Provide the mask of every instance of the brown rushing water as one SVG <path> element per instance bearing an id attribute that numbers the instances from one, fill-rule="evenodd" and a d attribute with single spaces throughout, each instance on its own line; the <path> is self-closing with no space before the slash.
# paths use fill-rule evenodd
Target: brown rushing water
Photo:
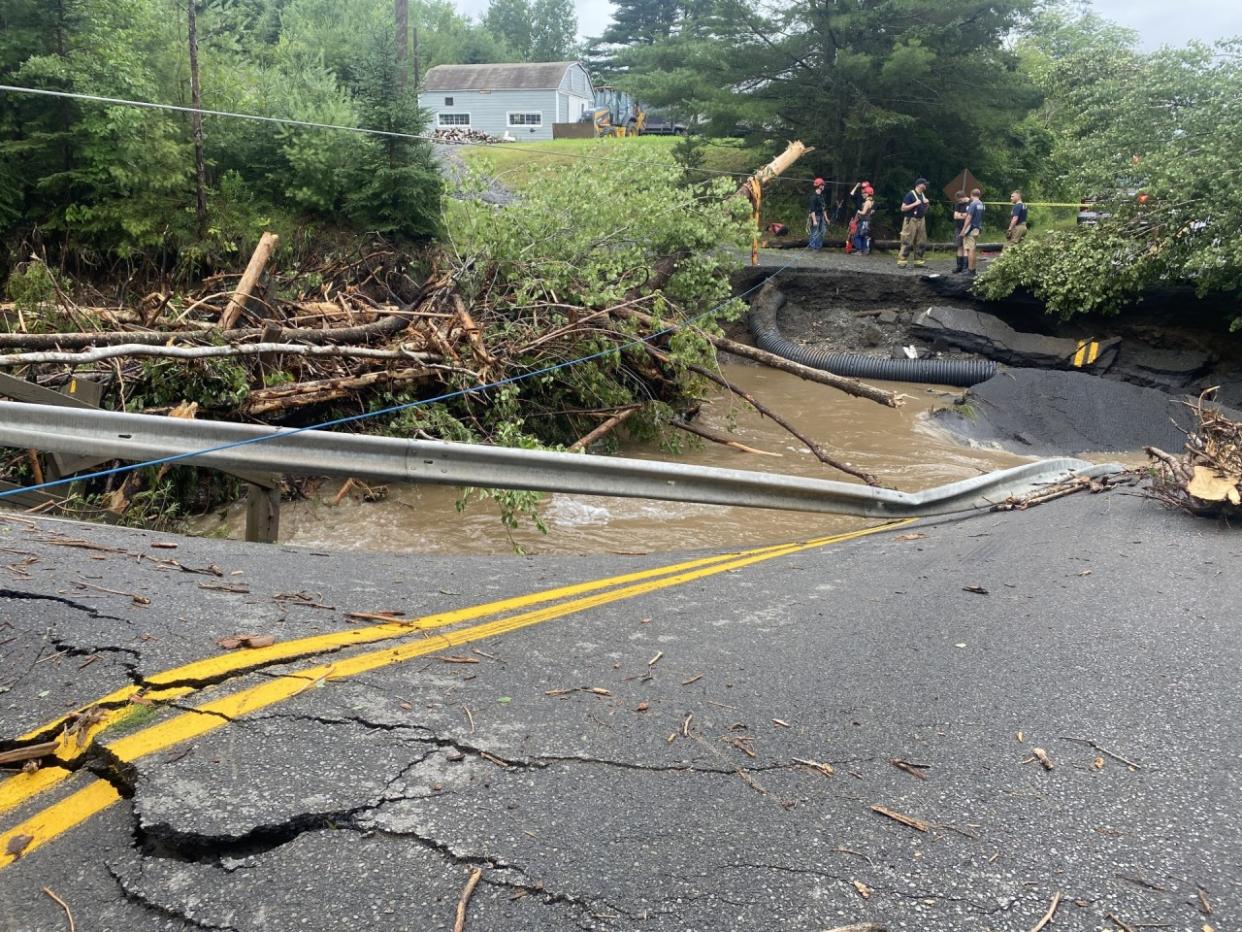
<path id="1" fill-rule="evenodd" d="M 752 546 L 850 530 L 868 522 L 852 517 L 606 497 L 550 494 L 540 508 L 549 534 L 526 527 L 507 536 L 491 503 L 474 503 L 463 514 L 456 511 L 457 490 L 446 486 L 391 485 L 387 499 L 370 504 L 351 498 L 332 504 L 341 481 L 324 482 L 317 500 L 282 504 L 280 542 L 309 547 L 431 553 L 513 553 L 514 542 L 530 553 L 638 552 Z M 884 485 L 911 492 L 1029 461 L 1011 453 L 965 447 L 927 422 L 926 411 L 952 403 L 951 390 L 914 384 L 888 383 L 884 387 L 906 394 L 904 407 L 891 409 L 774 370 L 748 365 L 725 366 L 725 375 L 825 447 L 832 455 L 875 474 Z M 743 444 L 781 456 L 746 454 L 708 441 L 673 458 L 655 448 L 633 445 L 622 451 L 627 456 L 856 482 L 821 464 L 790 435 L 737 400 L 717 395 L 703 410 L 700 423 L 721 432 L 734 425 L 733 436 Z M 195 521 L 193 532 L 243 537 L 244 510 L 237 505 L 225 513 Z"/>

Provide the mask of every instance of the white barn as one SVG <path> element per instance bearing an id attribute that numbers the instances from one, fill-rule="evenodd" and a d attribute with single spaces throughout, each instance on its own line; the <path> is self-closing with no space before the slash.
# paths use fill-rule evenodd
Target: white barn
<path id="1" fill-rule="evenodd" d="M 466 127 L 498 136 L 508 133 L 520 139 L 549 140 L 553 138 L 553 123 L 576 123 L 594 110 L 594 89 L 586 68 L 579 62 L 521 64 L 439 65 L 427 71 L 419 97 L 420 106 L 431 113 L 431 129 Z"/>

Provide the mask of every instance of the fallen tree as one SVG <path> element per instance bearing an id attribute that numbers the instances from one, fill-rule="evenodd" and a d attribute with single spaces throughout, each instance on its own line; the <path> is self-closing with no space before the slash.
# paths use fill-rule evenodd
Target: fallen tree
<path id="1" fill-rule="evenodd" d="M 897 403 L 889 392 L 794 364 L 723 337 L 720 324 L 741 314 L 745 304 L 731 298 L 736 253 L 727 248 L 751 237 L 750 205 L 727 180 L 704 188 L 683 186 L 675 163 L 659 172 L 646 159 L 601 173 L 592 165 L 558 167 L 556 183 L 528 190 L 520 206 L 499 209 L 479 201 L 451 202 L 451 242 L 420 255 L 405 256 L 378 242 L 356 261 L 323 261 L 312 269 L 283 267 L 273 238 L 266 238 L 243 276 L 217 275 L 182 295 L 157 288 L 132 307 L 89 293 L 77 301 L 62 287 L 42 306 L 21 305 L 0 316 L 16 332 L 0 333 L 0 364 L 50 387 L 88 379 L 102 385 L 104 406 L 152 412 L 191 412 L 214 419 L 254 419 L 299 426 L 375 411 L 358 429 L 460 441 L 575 449 L 616 445 L 619 429 L 640 440 L 660 440 L 682 431 L 750 453 L 760 453 L 687 422 L 713 387 L 738 395 L 804 443 L 826 467 L 872 482 L 876 481 L 718 374 L 716 351 L 731 352 L 844 392 L 891 406 Z M 9 460 L 6 476 L 19 481 L 34 477 L 25 452 Z M 758 175 L 772 178 L 797 157 L 796 145 Z M 496 493 L 512 507 L 529 510 L 535 497 L 529 493 Z M 623 204 L 623 213 L 600 211 L 598 204 Z M 115 490 L 110 478 L 98 485 L 97 495 Z M 171 478 L 196 472 L 180 466 L 166 474 Z"/>

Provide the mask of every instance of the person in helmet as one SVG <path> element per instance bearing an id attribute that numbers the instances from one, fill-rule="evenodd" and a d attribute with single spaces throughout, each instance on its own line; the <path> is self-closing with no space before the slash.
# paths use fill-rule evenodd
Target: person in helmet
<path id="1" fill-rule="evenodd" d="M 871 250 L 871 222 L 875 207 L 874 189 L 869 183 L 864 182 L 861 189 L 863 200 L 855 215 L 856 225 L 854 236 L 854 251 L 861 255 L 869 255 Z"/>
<path id="2" fill-rule="evenodd" d="M 808 219 L 810 234 L 808 246 L 811 250 L 818 251 L 822 248 L 827 225 L 827 205 L 825 197 L 825 181 L 821 178 L 815 178 L 813 184 L 813 192 L 808 200 Z"/>

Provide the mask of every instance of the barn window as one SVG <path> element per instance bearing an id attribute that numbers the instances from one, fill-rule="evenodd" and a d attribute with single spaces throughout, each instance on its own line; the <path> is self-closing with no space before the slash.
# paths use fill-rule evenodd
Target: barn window
<path id="1" fill-rule="evenodd" d="M 542 126 L 542 112 L 510 112 L 508 115 L 508 125 L 512 127 L 523 126 Z"/>
<path id="2" fill-rule="evenodd" d="M 438 113 L 438 125 L 442 127 L 453 126 L 470 126 L 470 114 L 466 113 Z"/>
<path id="3" fill-rule="evenodd" d="M 447 95 L 444 99 L 444 105 L 450 107 L 454 106 L 454 98 Z"/>

